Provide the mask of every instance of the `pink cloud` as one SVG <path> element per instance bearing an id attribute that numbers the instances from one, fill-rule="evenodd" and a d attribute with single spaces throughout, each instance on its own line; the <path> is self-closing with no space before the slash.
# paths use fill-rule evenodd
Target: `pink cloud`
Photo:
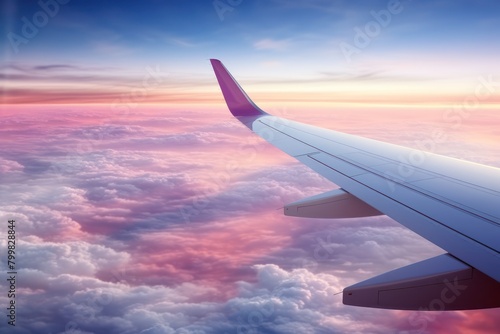
<path id="1" fill-rule="evenodd" d="M 167 107 L 138 107 L 126 113 L 103 106 L 74 107 L 62 106 L 18 107 L 11 108 L 2 120 L 0 172 L 5 199 L 2 219 L 13 217 L 19 221 L 20 252 L 23 286 L 21 308 L 26 315 L 21 326 L 28 332 L 61 332 L 69 323 L 86 332 L 186 331 L 233 332 L 244 326 L 256 331 L 287 332 L 291 330 L 383 333 L 418 329 L 409 322 L 412 313 L 345 307 L 336 293 L 348 285 L 388 270 L 438 254 L 440 250 L 388 218 L 344 220 L 314 220 L 285 217 L 279 208 L 289 202 L 331 189 L 333 185 L 254 136 L 224 112 Z M 441 118 L 442 110 L 378 110 L 344 109 L 326 113 L 322 109 L 305 111 L 289 108 L 288 117 L 336 129 L 412 146 L 429 137 L 433 128 L 446 127 L 451 139 L 436 145 L 436 151 L 456 154 L 470 149 L 474 157 L 491 162 L 500 161 L 496 146 L 498 121 L 494 113 L 481 109 L 462 123 L 461 129 L 449 129 Z M 465 312 L 445 312 L 426 322 L 428 332 L 494 332 L 498 324 L 495 319 L 498 310 Z"/>

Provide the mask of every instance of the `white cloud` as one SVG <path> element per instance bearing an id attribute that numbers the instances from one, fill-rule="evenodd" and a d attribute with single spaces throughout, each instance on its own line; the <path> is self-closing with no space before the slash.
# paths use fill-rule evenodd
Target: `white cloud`
<path id="1" fill-rule="evenodd" d="M 53 276 L 57 276 L 65 274 L 94 277 L 99 271 L 103 270 L 110 271 L 126 264 L 130 257 L 127 253 L 115 251 L 114 249 L 104 246 L 80 241 L 76 241 L 64 243 L 49 242 L 39 243 L 33 243 L 23 240 L 22 247 L 19 248 L 19 256 L 22 260 L 22 268 L 25 269 L 37 270 Z"/>
<path id="2" fill-rule="evenodd" d="M 265 39 L 261 39 L 253 43 L 254 48 L 258 50 L 268 50 L 281 51 L 287 49 L 290 45 L 291 44 L 290 39 L 285 39 L 281 40 L 266 38 Z"/>

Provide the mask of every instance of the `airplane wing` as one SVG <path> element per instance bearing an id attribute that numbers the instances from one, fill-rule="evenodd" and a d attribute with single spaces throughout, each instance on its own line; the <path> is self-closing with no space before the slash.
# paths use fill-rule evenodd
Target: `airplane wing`
<path id="1" fill-rule="evenodd" d="M 321 128 L 270 115 L 256 106 L 219 60 L 211 59 L 212 66 L 228 107 L 233 115 L 255 133 L 270 143 L 306 165 L 342 188 L 298 201 L 285 206 L 284 215 L 305 217 L 338 218 L 369 216 L 385 214 L 445 250 L 445 254 L 397 269 L 354 285 L 343 290 L 343 303 L 349 305 L 394 309 L 419 310 L 452 310 L 500 307 L 500 169 Z"/>

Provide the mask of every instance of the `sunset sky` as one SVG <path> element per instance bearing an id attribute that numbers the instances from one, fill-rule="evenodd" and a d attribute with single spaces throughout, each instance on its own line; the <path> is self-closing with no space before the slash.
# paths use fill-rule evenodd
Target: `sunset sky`
<path id="1" fill-rule="evenodd" d="M 299 219 L 283 216 L 281 208 L 288 203 L 337 187 L 254 135 L 229 115 L 208 59 L 220 58 L 257 104 L 272 114 L 319 126 L 417 148 L 422 146 L 431 151 L 500 168 L 500 36 L 500 3 L 496 1 L 447 1 L 209 0 L 89 1 L 77 0 L 1 1 L 0 126 L 0 246 L 4 255 L 7 247 L 7 220 L 16 219 L 18 280 L 16 328 L 1 320 L 0 329 L 16 333 L 238 333 L 495 333 L 500 327 L 500 310 L 445 312 L 417 312 L 368 309 L 342 305 L 340 291 L 353 283 L 444 252 L 388 217 L 334 220 Z M 0 280 L 0 307 L 8 304 L 6 279 Z M 2 272 L 7 276 L 6 256 L 1 257 Z"/>

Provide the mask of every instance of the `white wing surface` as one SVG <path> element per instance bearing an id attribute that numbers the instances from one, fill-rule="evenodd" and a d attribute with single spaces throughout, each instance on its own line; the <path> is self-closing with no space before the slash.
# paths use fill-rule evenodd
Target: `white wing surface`
<path id="1" fill-rule="evenodd" d="M 212 58 L 211 62 L 226 102 L 232 114 L 255 133 L 342 188 L 284 206 L 286 215 L 306 217 L 339 218 L 368 216 L 385 214 L 445 250 L 446 254 L 386 273 L 344 289 L 343 304 L 372 307 L 399 309 L 452 310 L 500 307 L 500 169 L 325 129 L 269 115 L 255 105 L 219 60 Z"/>

